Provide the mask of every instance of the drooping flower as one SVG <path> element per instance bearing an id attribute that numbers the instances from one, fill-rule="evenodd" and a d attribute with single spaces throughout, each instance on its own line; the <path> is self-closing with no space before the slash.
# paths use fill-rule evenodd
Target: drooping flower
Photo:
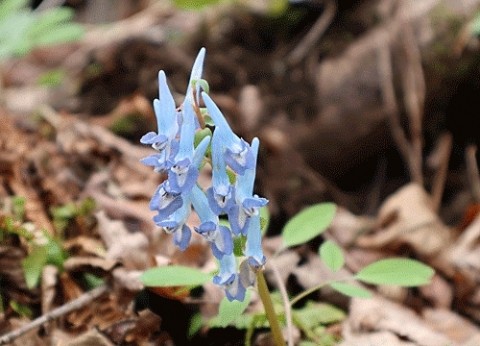
<path id="1" fill-rule="evenodd" d="M 168 179 L 172 191 L 179 193 L 189 193 L 196 182 L 199 174 L 199 167 L 203 159 L 210 140 L 209 136 L 205 137 L 199 144 L 195 150 L 194 146 L 195 124 L 195 117 L 193 109 L 191 105 L 185 104 L 183 111 L 183 122 L 180 131 L 180 140 L 178 152 L 174 158 L 168 175 Z"/>
<path id="2" fill-rule="evenodd" d="M 233 251 L 233 240 L 231 232 L 229 228 L 220 224 L 218 216 L 209 208 L 208 202 L 204 192 L 196 185 L 195 185 L 192 190 L 191 198 L 193 206 L 200 219 L 201 223 L 200 226 L 195 228 L 196 232 L 203 236 L 210 244 L 213 255 L 220 260 L 225 255 L 231 255 Z"/>
<path id="3" fill-rule="evenodd" d="M 160 153 L 148 156 L 141 161 L 146 165 L 154 167 L 155 170 L 161 172 L 165 171 L 169 168 L 170 164 L 169 160 L 176 150 L 178 146 L 177 139 L 178 125 L 177 121 L 178 113 L 175 107 L 175 103 L 166 81 L 166 77 L 164 71 L 160 71 L 158 76 L 159 84 L 159 99 L 155 99 L 153 104 L 157 121 L 157 133 L 150 132 L 143 136 L 140 141 L 143 144 L 149 144 Z"/>
<path id="4" fill-rule="evenodd" d="M 247 231 L 249 227 L 252 217 L 257 216 L 259 217 L 259 209 L 267 204 L 268 200 L 253 194 L 254 183 L 256 171 L 256 161 L 258 152 L 259 144 L 258 138 L 253 138 L 251 149 L 252 155 L 252 159 L 255 165 L 252 168 L 245 170 L 244 175 L 238 175 L 235 186 L 235 205 L 229 209 L 228 216 L 232 229 L 232 232 L 236 235 L 247 235 Z"/>
<path id="5" fill-rule="evenodd" d="M 242 301 L 245 299 L 246 289 L 247 286 L 243 285 L 240 274 L 237 273 L 237 269 L 236 258 L 234 254 L 226 255 L 220 260 L 220 269 L 219 274 L 214 277 L 213 281 L 215 284 L 223 287 L 225 291 L 226 296 L 229 301 L 237 300 Z"/>
<path id="6" fill-rule="evenodd" d="M 227 169 L 223 153 L 222 136 L 220 135 L 220 131 L 215 130 L 212 137 L 211 154 L 212 152 L 212 186 L 207 191 L 208 203 L 213 212 L 218 215 L 226 214 L 235 203 L 234 196 L 234 187 L 230 182 L 227 172 Z"/>

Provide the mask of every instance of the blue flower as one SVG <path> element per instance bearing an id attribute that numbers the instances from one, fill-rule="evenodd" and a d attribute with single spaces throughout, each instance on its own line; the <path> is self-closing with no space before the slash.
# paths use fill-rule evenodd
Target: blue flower
<path id="1" fill-rule="evenodd" d="M 191 196 L 192 204 L 200 219 L 201 223 L 199 227 L 195 228 L 196 232 L 203 236 L 210 244 L 213 255 L 220 260 L 224 255 L 231 255 L 233 252 L 233 241 L 231 231 L 226 227 L 219 224 L 218 216 L 213 213 L 209 208 L 207 199 L 203 191 L 196 185 L 195 185 L 192 190 Z"/>
<path id="2" fill-rule="evenodd" d="M 235 203 L 234 196 L 234 187 L 230 182 L 227 173 L 227 169 L 223 154 L 222 137 L 219 135 L 220 131 L 215 130 L 212 139 L 211 149 L 212 165 L 212 186 L 207 191 L 207 195 L 209 206 L 216 215 L 226 214 Z"/>
<path id="3" fill-rule="evenodd" d="M 209 136 L 205 137 L 199 144 L 195 150 L 194 147 L 195 123 L 194 121 L 195 115 L 192 106 L 187 104 L 184 108 L 183 113 L 184 117 L 180 132 L 180 140 L 178 152 L 175 156 L 168 175 L 168 179 L 171 189 L 177 193 L 189 193 L 195 184 L 199 174 L 199 167 L 203 159 L 210 140 Z"/>
<path id="4" fill-rule="evenodd" d="M 234 254 L 229 255 L 225 255 L 220 261 L 220 270 L 218 275 L 213 278 L 213 282 L 218 285 L 223 287 L 225 291 L 226 296 L 229 301 L 237 300 L 242 302 L 245 298 L 246 290 L 246 286 L 243 285 L 240 274 L 237 271 L 236 259 Z"/>
<path id="5" fill-rule="evenodd" d="M 150 210 L 158 212 L 157 219 L 165 219 L 167 218 L 183 205 L 183 198 L 180 194 L 175 192 L 171 190 L 168 180 L 167 180 L 160 184 L 157 189 L 154 193 L 150 202 Z"/>
<path id="6" fill-rule="evenodd" d="M 251 169 L 255 167 L 255 159 L 251 149 L 247 142 L 239 137 L 233 132 L 225 118 L 213 100 L 204 92 L 202 92 L 202 96 L 210 116 L 213 120 L 215 124 L 215 130 L 219 139 L 219 145 L 221 145 L 221 151 L 223 154 L 226 164 L 235 172 L 240 175 L 243 175 L 247 169 Z"/>
<path id="7" fill-rule="evenodd" d="M 159 99 L 155 99 L 153 104 L 157 121 L 157 129 L 158 133 L 150 132 L 143 136 L 140 141 L 143 144 L 149 144 L 156 150 L 160 153 L 149 156 L 141 161 L 148 166 L 153 166 L 156 171 L 164 171 L 169 168 L 169 160 L 177 147 L 176 138 L 179 126 L 177 122 L 178 114 L 173 97 L 168 87 L 164 71 L 160 71 L 158 76 L 159 84 Z"/>
<path id="8" fill-rule="evenodd" d="M 228 218 L 232 228 L 232 232 L 236 235 L 242 234 L 243 235 L 247 235 L 247 231 L 252 217 L 259 215 L 259 209 L 268 203 L 267 199 L 259 197 L 256 195 L 252 195 L 253 192 L 256 170 L 254 165 L 254 167 L 245 171 L 244 175 L 237 176 L 235 188 L 235 196 L 236 204 L 228 211 Z M 259 145 L 258 137 L 253 139 L 251 149 L 254 162 L 256 163 Z"/>
<path id="9" fill-rule="evenodd" d="M 190 242 L 191 236 L 191 230 L 186 224 L 188 217 L 191 212 L 191 205 L 190 200 L 188 196 L 183 198 L 182 197 L 183 203 L 179 209 L 178 209 L 172 214 L 167 218 L 161 217 L 157 214 L 154 218 L 154 222 L 159 226 L 163 228 L 167 234 L 173 234 L 173 239 L 175 244 L 183 251 L 187 248 Z"/>

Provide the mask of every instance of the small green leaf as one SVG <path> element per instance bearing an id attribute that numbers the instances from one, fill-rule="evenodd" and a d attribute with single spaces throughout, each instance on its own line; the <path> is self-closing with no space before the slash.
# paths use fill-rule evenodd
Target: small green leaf
<path id="1" fill-rule="evenodd" d="M 434 270 L 430 267 L 418 261 L 405 258 L 391 258 L 389 259 L 380 260 L 367 266 L 358 272 L 355 276 L 356 279 L 370 284 L 383 285 L 394 285 L 408 287 L 418 286 L 428 284 L 434 274 Z"/>
<path id="2" fill-rule="evenodd" d="M 214 318 L 209 323 L 211 327 L 215 327 L 224 328 L 234 323 L 243 313 L 248 306 L 251 298 L 251 294 L 250 290 L 246 290 L 246 295 L 244 301 L 229 301 L 225 296 L 222 300 L 219 307 L 219 311 L 218 315 Z"/>
<path id="3" fill-rule="evenodd" d="M 57 239 L 50 238 L 46 235 L 48 239 L 48 243 L 44 246 L 47 250 L 47 262 L 48 264 L 52 264 L 58 267 L 58 268 L 62 268 L 65 260 L 67 256 L 66 252 L 63 249 L 61 242 Z"/>
<path id="4" fill-rule="evenodd" d="M 373 295 L 367 290 L 362 288 L 348 283 L 338 282 L 334 282 L 329 284 L 331 288 L 338 292 L 350 297 L 367 298 L 369 298 Z"/>
<path id="5" fill-rule="evenodd" d="M 37 80 L 38 85 L 49 87 L 53 87 L 58 86 L 61 84 L 64 79 L 66 75 L 66 71 L 63 69 L 53 69 L 41 74 Z"/>
<path id="6" fill-rule="evenodd" d="M 18 303 L 17 301 L 11 300 L 9 305 L 16 313 L 23 317 L 29 318 L 30 319 L 33 315 L 33 313 L 31 309 L 26 305 Z"/>
<path id="7" fill-rule="evenodd" d="M 92 289 L 100 286 L 104 284 L 105 282 L 105 280 L 98 276 L 90 273 L 84 273 L 83 277 L 86 284 L 89 289 Z"/>
<path id="8" fill-rule="evenodd" d="M 24 272 L 26 283 L 28 288 L 33 288 L 37 286 L 39 282 L 42 271 L 44 266 L 47 262 L 48 254 L 48 249 L 44 246 L 35 246 L 32 250 L 28 256 L 22 261 L 22 265 Z"/>
<path id="9" fill-rule="evenodd" d="M 322 260 L 328 268 L 335 272 L 342 268 L 344 264 L 344 258 L 342 249 L 336 244 L 332 241 L 328 240 L 321 245 L 319 249 L 319 254 Z"/>
<path id="10" fill-rule="evenodd" d="M 191 339 L 194 335 L 198 333 L 202 327 L 203 323 L 203 318 L 201 313 L 196 313 L 191 317 L 187 334 L 188 338 Z"/>
<path id="11" fill-rule="evenodd" d="M 289 247 L 305 243 L 317 236 L 326 230 L 334 218 L 336 207 L 334 203 L 323 203 L 314 205 L 303 210 L 297 214 L 291 219 L 289 220 L 283 229 L 282 234 L 283 240 L 286 247 Z"/>
<path id="12" fill-rule="evenodd" d="M 216 4 L 225 0 L 194 0 L 196 1 L 188 0 L 173 0 L 173 4 L 177 7 L 181 9 L 190 10 L 199 10 L 206 6 Z"/>
<path id="13" fill-rule="evenodd" d="M 183 266 L 166 266 L 162 267 L 158 267 L 147 270 L 142 274 L 141 279 L 142 283 L 146 286 L 158 287 L 181 286 L 198 286 L 203 284 L 211 279 L 210 275 L 202 272 L 197 269 Z"/>
<path id="14" fill-rule="evenodd" d="M 308 302 L 303 308 L 294 310 L 295 319 L 298 319 L 302 324 L 304 326 L 311 329 L 320 325 L 330 324 L 341 321 L 345 318 L 345 312 L 338 308 L 332 305 L 325 303 L 320 303 Z"/>
<path id="15" fill-rule="evenodd" d="M 0 3 L 0 20 L 2 20 L 7 17 L 10 16 L 14 15 L 14 14 L 28 5 L 28 0 L 2 0 Z"/>

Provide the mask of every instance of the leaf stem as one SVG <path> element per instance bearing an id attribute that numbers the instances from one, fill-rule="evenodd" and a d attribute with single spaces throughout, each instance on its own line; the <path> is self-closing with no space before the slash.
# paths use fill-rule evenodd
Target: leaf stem
<path id="1" fill-rule="evenodd" d="M 283 336 L 278 320 L 277 315 L 274 309 L 269 290 L 268 289 L 265 278 L 263 274 L 263 270 L 258 270 L 256 273 L 258 289 L 259 294 L 263 304 L 267 318 L 269 322 L 274 341 L 276 346 L 285 346 L 285 342 Z"/>
<path id="2" fill-rule="evenodd" d="M 290 306 L 292 306 L 294 305 L 302 299 L 314 292 L 322 288 L 332 282 L 334 281 L 332 280 L 330 280 L 317 285 L 310 288 L 309 289 L 302 292 L 290 300 Z"/>

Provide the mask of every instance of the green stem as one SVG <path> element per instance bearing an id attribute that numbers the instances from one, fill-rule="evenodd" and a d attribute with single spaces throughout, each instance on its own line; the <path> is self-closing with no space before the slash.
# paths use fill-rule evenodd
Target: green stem
<path id="1" fill-rule="evenodd" d="M 290 306 L 292 306 L 296 304 L 297 302 L 314 292 L 322 288 L 332 282 L 334 281 L 332 280 L 320 284 L 310 288 L 309 289 L 302 292 L 290 300 Z"/>
<path id="2" fill-rule="evenodd" d="M 263 270 L 258 270 L 256 274 L 257 279 L 258 291 L 264 307 L 267 318 L 269 322 L 274 341 L 276 346 L 285 346 L 285 342 L 281 330 L 276 313 L 275 312 L 271 298 L 264 275 L 263 274 Z"/>

